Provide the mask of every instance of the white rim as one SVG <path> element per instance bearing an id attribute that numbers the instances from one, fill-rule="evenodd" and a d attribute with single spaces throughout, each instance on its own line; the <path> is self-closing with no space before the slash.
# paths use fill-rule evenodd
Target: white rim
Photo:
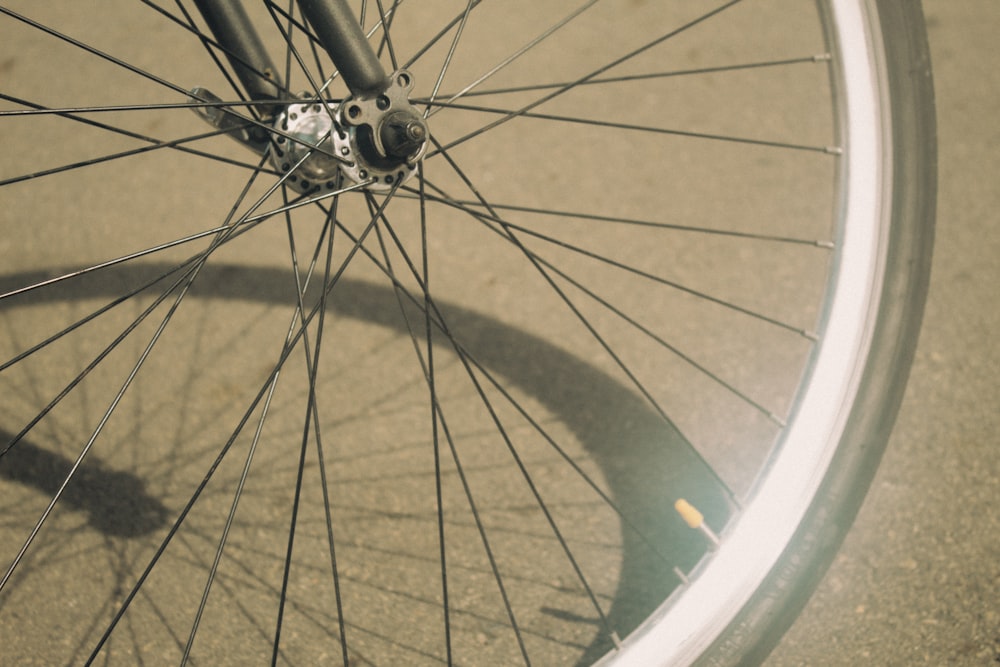
<path id="1" fill-rule="evenodd" d="M 798 526 L 817 491 L 839 443 L 868 351 L 884 256 L 883 193 L 890 187 L 890 155 L 884 143 L 882 97 L 878 72 L 882 72 L 877 18 L 866 0 L 831 0 L 831 16 L 838 46 L 843 80 L 844 148 L 842 180 L 847 192 L 840 218 L 844 231 L 839 249 L 840 264 L 832 280 L 824 333 L 814 357 L 811 378 L 766 477 L 735 523 L 727 529 L 720 549 L 697 570 L 683 594 L 669 600 L 609 658 L 617 665 L 688 665 L 701 655 L 735 617 L 773 567 Z"/>

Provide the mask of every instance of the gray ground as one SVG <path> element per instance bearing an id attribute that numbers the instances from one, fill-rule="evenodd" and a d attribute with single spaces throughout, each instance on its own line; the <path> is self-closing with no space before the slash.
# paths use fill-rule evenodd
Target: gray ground
<path id="1" fill-rule="evenodd" d="M 997 449 L 1000 426 L 1000 349 L 995 338 L 1000 316 L 996 295 L 1000 279 L 1000 237 L 997 226 L 1000 131 L 994 115 L 1000 101 L 996 34 L 1000 24 L 1000 4 L 976 0 L 925 0 L 936 83 L 940 153 L 940 190 L 935 264 L 925 323 L 906 398 L 886 457 L 858 520 L 839 557 L 805 611 L 767 664 L 771 667 L 799 665 L 987 665 L 1000 663 L 1000 459 Z"/>
<path id="2" fill-rule="evenodd" d="M 997 538 L 1000 460 L 996 453 L 999 355 L 990 335 L 1000 324 L 994 294 L 1000 278 L 994 208 L 1000 198 L 995 190 L 1000 132 L 993 124 L 1000 86 L 993 49 L 1000 20 L 1000 5 L 992 0 L 926 0 L 938 95 L 941 178 L 936 262 L 925 325 L 908 392 L 888 454 L 860 516 L 839 557 L 800 619 L 767 663 L 772 666 L 825 665 L 989 665 L 1000 660 L 1000 542 Z M 104 476 L 99 492 L 74 498 L 95 517 L 110 516 L 107 526 L 82 526 L 87 521 L 69 512 L 61 534 L 79 540 L 79 565 L 61 568 L 62 577 L 44 587 L 62 609 L 88 617 L 93 602 L 73 592 L 82 580 L 97 579 L 90 570 L 100 559 L 87 557 L 84 547 L 95 547 L 118 571 L 140 560 L 128 550 L 112 548 L 132 537 L 101 502 L 118 491 Z M 107 437 L 113 443 L 168 433 L 178 448 L 191 448 L 195 433 L 217 417 L 217 406 L 185 403 L 201 376 L 202 366 L 173 356 L 162 361 L 170 380 L 155 399 L 134 407 L 134 427 Z M 198 319 L 174 327 L 189 333 L 205 358 L 225 357 L 270 324 L 267 298 L 274 286 L 236 280 L 225 283 L 219 297 L 254 295 L 262 302 L 252 311 L 244 305 L 222 313 L 235 324 L 231 339 L 207 327 Z M 418 464 L 404 457 L 392 469 L 368 449 L 351 472 L 358 480 L 379 479 L 386 487 L 366 486 L 376 499 L 352 497 L 360 505 L 382 502 L 387 516 L 419 511 L 399 498 L 400 479 L 419 476 Z M 79 231 L 82 238 L 135 240 L 133 234 L 160 230 L 156 225 L 130 227 L 128 234 L 106 234 L 101 226 L 129 224 L 129 211 L 144 210 L 146 217 L 160 219 L 139 198 L 145 187 L 170 187 L 171 181 L 200 180 L 195 173 L 157 174 L 158 180 L 135 168 L 133 188 L 114 198 L 124 214 Z M 262 571 L 259 582 L 275 574 L 281 555 L 282 540 L 267 533 L 270 516 L 281 516 L 264 493 L 252 516 L 262 518 L 254 536 L 268 547 L 252 554 Z M 378 544 L 352 544 L 356 552 L 379 553 L 400 577 L 417 577 L 396 554 L 427 545 L 411 544 L 387 529 Z M 51 263 L 76 253 L 75 241 L 46 233 L 41 219 L 35 232 L 44 242 L 37 252 Z M 384 626 L 399 598 L 375 596 L 358 586 L 374 610 L 368 629 Z M 188 459 L 171 455 L 162 478 L 150 477 L 153 490 L 169 489 L 176 471 L 178 479 Z M 173 400 L 181 406 L 191 421 L 176 427 L 158 424 L 159 409 Z M 399 408 L 397 431 L 374 435 L 386 442 L 409 442 L 412 415 Z M 83 211 L 95 203 L 109 206 L 97 189 L 84 188 L 70 195 Z M 345 339 L 367 341 L 383 356 L 398 350 L 363 328 Z M 32 80 L 32 68 L 47 56 L 22 50 L 16 65 L 22 78 Z M 118 481 L 124 495 L 147 502 L 150 516 L 162 511 L 156 500 L 126 488 L 134 479 L 124 474 Z M 471 632 L 468 653 L 487 663 L 492 661 L 484 646 L 493 638 Z M 564 588 L 562 581 L 527 582 L 538 589 L 525 592 L 534 601 Z M 226 396 L 242 388 L 236 375 L 210 390 L 224 408 Z M 40 642 L 33 637 L 15 637 L 1 641 L 10 657 L 15 638 L 25 640 L 27 655 L 41 655 Z M 162 460 L 146 461 L 149 450 L 139 450 L 131 464 L 135 470 L 162 469 Z M 35 201 L 51 214 L 46 219 L 62 225 L 63 203 Z M 225 630 L 247 645 L 259 630 L 252 625 Z M 550 368 L 533 359 L 523 364 L 525 377 L 547 374 Z M 575 174 L 546 173 L 542 162 L 529 165 L 557 185 Z M 103 29 L 139 31 L 137 26 L 86 22 L 97 34 Z M 293 470 L 277 458 L 268 460 L 272 479 Z M 602 528 L 578 520 L 575 524 L 584 538 L 600 533 Z M 36 257 L 7 257 L 9 267 L 38 265 Z M 525 339 L 513 335 L 501 338 L 511 349 L 525 350 Z M 544 599 L 544 609 L 567 615 L 560 599 Z M 580 412 L 570 396 L 549 397 L 556 404 Z M 355 289 L 369 303 L 392 295 Z M 482 285 L 469 281 L 469 304 L 476 304 Z M 687 189 L 701 180 L 695 172 L 688 181 L 666 179 Z M 96 254 L 104 258 L 126 250 L 102 246 Z M 486 281 L 489 269 L 481 262 L 471 274 Z M 308 590 L 316 584 L 306 575 L 292 584 Z M 22 632 L 12 623 L 0 626 L 0 636 Z M 363 582 L 364 572 L 345 567 L 345 576 Z M 519 516 L 496 518 L 523 530 Z M 488 184 L 492 190 L 519 186 L 498 180 Z M 279 434 L 299 427 L 281 423 L 270 426 Z M 467 433 L 478 434 L 481 423 L 460 424 Z M 411 353 L 408 339 L 401 337 L 400 358 Z M 622 406 L 609 402 L 603 412 L 623 414 Z M 350 399 L 355 386 L 348 381 L 344 396 L 334 402 Z M 203 577 L 204 563 L 192 562 L 192 572 Z M 201 71 L 178 77 L 200 83 Z M 41 470 L 47 461 L 40 448 L 35 465 Z M 478 602 L 471 595 L 461 602 L 472 610 Z M 614 591 L 615 581 L 603 582 L 606 596 Z M 82 4 L 74 6 L 86 20 L 90 10 Z M 682 55 L 695 63 L 700 55 L 693 50 Z M 95 583 L 117 591 L 118 581 Z M 170 637 L 162 640 L 173 651 L 178 639 Z M 9 411 L 16 402 L 12 397 L 0 406 Z M 94 88 L 88 81 L 76 81 L 84 91 Z M 648 194 L 651 184 L 639 183 L 635 187 Z M 510 295 L 498 293 L 497 300 L 518 296 L 515 288 Z M 527 324 L 539 317 L 533 312 L 524 314 Z M 600 422 L 604 413 L 595 408 L 593 421 Z M 16 137 L 4 137 L 10 153 Z M 495 345 L 495 353 L 511 355 L 511 351 Z M 145 55 L 159 68 L 156 52 Z M 469 252 L 469 264 L 480 262 L 476 254 Z M 249 261 L 256 266 L 266 260 L 254 256 Z M 285 311 L 276 326 L 287 326 Z M 585 35 L 576 43 L 585 44 L 594 37 Z M 739 210 L 739 202 L 719 202 Z M 171 224 L 182 225 L 192 221 L 171 219 Z M 414 647 L 428 638 L 413 637 Z M 44 146 L 38 148 L 42 162 L 46 157 Z M 83 408 L 91 396 L 79 398 Z M 3 503 L 17 503 L 7 494 Z M 19 202 L 4 205 L 14 211 Z M 789 26 L 771 24 L 778 31 Z M 13 61 L 0 64 L 13 69 Z"/>

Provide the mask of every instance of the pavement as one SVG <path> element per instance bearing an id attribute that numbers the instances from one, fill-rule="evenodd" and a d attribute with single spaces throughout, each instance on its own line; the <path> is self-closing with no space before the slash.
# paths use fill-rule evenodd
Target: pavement
<path id="1" fill-rule="evenodd" d="M 990 334 L 999 329 L 1000 237 L 997 230 L 1000 131 L 994 122 L 1000 98 L 996 34 L 1000 28 L 1000 3 L 990 0 L 925 0 L 936 80 L 939 127 L 940 181 L 936 258 L 925 322 L 907 394 L 886 457 L 858 519 L 835 562 L 803 613 L 767 662 L 768 667 L 872 665 L 996 665 L 1000 660 L 1000 466 L 996 436 L 1000 422 L 1000 349 Z M 38 567 L 62 563 L 37 589 L 15 587 L 15 593 L 64 613 L 66 628 L 83 629 L 98 602 L 107 616 L 144 560 L 145 537 L 162 528 L 167 508 L 178 509 L 215 451 L 207 446 L 212 430 L 239 417 L 251 375 L 269 372 L 267 362 L 244 354 L 254 341 L 281 339 L 288 324 L 289 285 L 269 269 L 268 254 L 287 245 L 283 229 L 260 230 L 261 243 L 244 249 L 248 270 L 210 269 L 207 305 L 170 327 L 181 353 L 153 358 L 158 383 L 131 403 L 94 458 L 115 463 L 86 468 L 51 530 L 53 548 L 39 550 Z M 372 399 L 337 425 L 340 442 L 367 443 L 339 453 L 339 484 L 350 492 L 338 507 L 348 518 L 343 561 L 348 603 L 370 609 L 350 630 L 378 647 L 382 629 L 394 624 L 413 631 L 393 641 L 433 664 L 441 642 L 414 628 L 414 607 L 437 619 L 435 542 L 431 462 L 412 425 L 426 421 L 426 403 L 407 403 L 390 392 L 358 397 L 371 359 L 407 359 L 415 387 L 422 386 L 409 337 L 379 320 L 378 312 L 399 310 L 393 291 L 366 288 L 367 273 L 344 288 L 354 301 L 338 303 L 340 340 L 355 344 L 340 367 L 329 360 L 331 406 Z M 166 229 L 175 236 L 201 230 L 201 219 L 217 214 L 215 190 L 232 190 L 240 184 L 210 170 L 143 171 L 140 157 L 111 199 L 95 184 L 73 180 L 63 191 L 81 224 L 65 235 L 65 200 L 33 198 L 35 245 L 4 254 L 7 272 L 69 262 L 83 246 L 100 260 L 155 243 Z M 483 337 L 483 360 L 500 357 L 522 384 L 544 386 L 543 379 L 565 373 L 565 393 L 527 396 L 555 430 L 568 414 L 583 422 L 590 436 L 572 433 L 623 495 L 630 484 L 641 498 L 647 485 L 633 483 L 639 470 L 605 442 L 616 418 L 640 434 L 647 425 L 626 392 L 583 403 L 576 389 L 608 382 L 591 363 L 566 358 L 531 336 L 531 326 L 557 309 L 539 300 L 508 329 Z M 227 653 L 204 653 L 210 663 L 255 663 L 254 642 L 268 644 L 273 623 L 270 600 L 280 578 L 288 497 L 296 466 L 287 451 L 258 454 L 267 475 L 242 511 L 252 518 L 233 539 L 238 557 L 219 585 L 250 591 L 237 625 L 210 628 L 202 644 L 218 638 Z M 3 507 L 12 524 L 34 518 L 53 481 L 73 460 L 55 449 L 119 380 L 101 368 L 45 432 L 51 442 L 21 446 L 23 465 L 3 481 Z M 596 628 L 571 579 L 545 576 L 517 582 L 555 648 L 587 646 Z M 454 594 L 468 621 L 462 651 L 486 665 L 509 663 L 491 629 L 503 610 L 480 597 L 474 584 L 487 570 L 483 555 L 458 552 Z M 486 328 L 474 313 L 487 289 L 500 306 L 516 301 L 526 287 L 495 279 L 499 273 L 473 244 L 463 246 L 463 264 L 434 275 L 456 281 L 454 316 L 475 343 Z M 162 54 L 134 37 L 163 23 L 97 22 L 84 2 L 58 8 L 23 4 L 77 24 L 82 35 L 126 46 L 147 68 L 169 68 L 176 81 L 204 83 L 200 63 L 163 62 Z M 42 650 L 79 662 L 84 642 L 56 625 L 54 640 L 27 635 L 20 624 L 0 622 L 0 658 L 51 665 Z M 329 639 L 332 610 L 303 607 L 291 611 L 289 640 L 312 648 Z M 576 540 L 617 539 L 616 523 L 601 524 L 571 489 L 560 489 Z M 169 583 L 157 591 L 165 604 L 141 606 L 133 627 L 173 628 L 175 608 L 196 603 Z M 164 560 L 179 582 L 204 576 L 215 543 L 190 541 L 204 549 L 168 553 Z M 709 179 L 693 170 L 688 179 L 662 179 L 653 170 L 635 191 L 674 202 Z M 184 638 L 163 632 L 145 637 L 128 624 L 115 655 L 128 664 L 130 643 L 174 657 Z M 0 75 L 45 83 L 37 71 L 55 51 L 32 52 L 28 45 L 0 64 Z M 470 443 L 472 467 L 481 475 L 495 466 L 481 443 L 492 425 L 470 420 L 455 425 Z M 544 535 L 547 527 L 526 523 L 522 507 L 513 505 L 491 517 L 505 536 Z M 541 158 L 522 166 L 547 190 L 569 192 L 576 174 L 548 169 Z M 47 373 L 22 377 L 23 395 L 8 391 L 0 408 L 12 414 L 46 390 Z M 181 187 L 207 197 L 188 196 L 183 208 L 150 209 L 144 193 Z M 214 536 L 230 496 L 206 494 L 208 510 L 190 520 Z M 288 421 L 270 421 L 267 434 L 275 441 L 297 443 L 302 429 L 298 410 Z M 601 551 L 589 568 L 606 574 L 596 593 L 610 600 L 615 593 L 614 558 Z M 112 70 L 100 87 L 72 75 L 65 83 L 70 98 L 118 89 Z M 144 277 L 124 272 L 80 292 L 96 298 Z M 314 593 L 318 568 L 303 567 L 292 579 L 292 590 Z M 481 165 L 491 192 L 523 189 L 516 180 L 492 176 L 490 160 Z M 318 544 L 324 544 L 319 498 L 304 502 Z M 83 351 L 57 348 L 44 371 L 66 367 Z M 42 334 L 4 319 L 4 343 Z M 375 582 L 358 563 L 384 565 L 399 581 Z M 676 246 L 674 270 L 682 272 L 703 255 Z M 30 147 L 41 165 L 62 146 L 53 139 Z M 557 635 L 557 621 L 583 621 L 583 637 Z M 0 225 L 15 224 L 21 200 L 6 200 Z M 497 545 L 519 559 L 541 558 L 513 541 Z M 48 615 L 6 605 L 51 632 Z M 385 387 L 398 382 L 401 363 L 383 368 Z M 735 186 L 719 210 L 743 210 Z M 239 461 L 222 468 L 218 478 L 232 482 L 239 477 Z M 176 128 L 151 122 L 140 131 L 168 135 Z M 445 491 L 447 506 L 464 502 L 456 484 Z M 650 4 L 657 12 L 688 11 L 686 4 Z M 5 136 L 9 155 L 23 154 L 18 136 Z M 583 208 L 605 196 L 596 190 L 579 194 Z M 771 21 L 755 29 L 795 33 L 790 26 Z M 599 33 L 580 35 L 580 58 Z M 503 494 L 509 481 L 499 476 L 486 486 Z M 476 537 L 470 520 L 448 528 Z M 306 665 L 319 658 L 288 654 L 286 660 Z M 545 156 L 547 137 L 540 135 L 531 145 Z M 695 62 L 702 56 L 692 47 L 677 56 Z M 368 425 L 371 414 L 389 415 L 377 429 Z M 176 116 L 180 128 L 194 122 L 186 112 Z M 179 424 L 165 420 L 173 409 L 185 417 Z M 302 392 L 302 376 L 284 380 Z M 521 159 L 500 150 L 491 159 Z M 456 391 L 447 397 L 457 404 L 467 397 Z M 127 102 L 148 91 L 136 85 Z M 237 159 L 245 153 L 221 140 Z M 598 143 L 573 148 L 585 155 Z M 741 271 L 731 288 L 750 279 Z M 355 524 L 372 532 L 352 535 Z M 353 310 L 372 310 L 366 321 Z M 402 532 L 397 521 L 420 530 Z M 317 547 L 316 564 L 328 557 Z"/>
<path id="2" fill-rule="evenodd" d="M 1000 130 L 995 119 L 1000 103 L 1000 54 L 995 37 L 1000 29 L 1000 4 L 978 0 L 924 0 L 935 76 L 939 137 L 939 202 L 934 267 L 925 320 L 907 392 L 889 448 L 856 523 L 830 571 L 805 610 L 767 663 L 768 667 L 863 665 L 995 665 L 1000 663 L 1000 349 L 995 336 L 1000 326 L 1000 215 Z"/>

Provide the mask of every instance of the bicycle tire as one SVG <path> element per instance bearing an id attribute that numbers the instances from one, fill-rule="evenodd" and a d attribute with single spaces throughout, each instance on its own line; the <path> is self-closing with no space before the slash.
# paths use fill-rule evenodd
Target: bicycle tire
<path id="1" fill-rule="evenodd" d="M 879 84 L 891 137 L 893 193 L 888 215 L 890 230 L 887 244 L 885 276 L 864 373 L 835 456 L 823 482 L 795 534 L 758 590 L 695 664 L 702 665 L 754 665 L 764 661 L 799 614 L 834 559 L 861 506 L 883 454 L 902 400 L 917 343 L 929 284 L 933 246 L 937 180 L 936 125 L 930 54 L 920 3 L 903 4 L 879 0 L 866 7 L 874 21 L 877 57 L 884 59 Z"/>
<path id="2" fill-rule="evenodd" d="M 508 18 L 522 43 L 546 25 L 572 36 L 564 45 L 546 34 L 540 46 L 515 56 L 509 86 L 531 83 L 524 76 L 541 70 L 534 82 L 572 81 L 564 106 L 529 106 L 481 138 L 471 117 L 492 126 L 494 100 L 538 99 L 532 88 L 500 92 L 506 73 L 490 75 L 494 87 L 486 105 L 467 94 L 441 105 L 427 120 L 436 143 L 423 161 L 437 176 L 416 175 L 393 199 L 364 199 L 352 192 L 323 201 L 333 201 L 363 224 L 368 215 L 370 243 L 359 252 L 381 253 L 387 267 L 343 279 L 335 290 L 302 291 L 298 264 L 278 271 L 268 258 L 276 237 L 260 225 L 247 236 L 262 239 L 239 255 L 231 242 L 219 254 L 233 252 L 234 260 L 214 259 L 199 270 L 183 309 L 191 319 L 172 319 L 165 340 L 176 330 L 175 343 L 160 343 L 147 363 L 141 344 L 127 342 L 98 357 L 63 402 L 64 367 L 80 368 L 108 342 L 131 330 L 119 304 L 105 313 L 102 304 L 119 302 L 142 311 L 149 299 L 141 286 L 160 288 L 177 264 L 138 259 L 98 267 L 98 261 L 203 231 L 220 224 L 185 224 L 230 189 L 236 194 L 248 152 L 227 137 L 190 142 L 185 139 L 162 150 L 145 137 L 161 127 L 196 137 L 190 102 L 180 97 L 189 88 L 209 82 L 181 79 L 187 88 L 168 91 L 161 80 L 116 89 L 114 82 L 163 72 L 188 76 L 202 72 L 178 58 L 175 72 L 150 45 L 102 40 L 101 29 L 89 26 L 84 15 L 52 17 L 52 32 L 15 12 L 3 10 L 15 44 L 33 44 L 16 38 L 33 34 L 43 46 L 27 46 L 28 77 L 14 77 L 1 91 L 10 108 L 1 120 L 14 130 L 6 162 L 27 164 L 3 171 L 0 195 L 8 196 L 3 227 L 26 231 L 7 240 L 8 275 L 0 276 L 0 312 L 14 313 L 0 378 L 11 398 L 5 417 L 0 479 L 16 510 L 0 535 L 5 551 L 23 546 L 0 585 L 0 615 L 15 614 L 18 623 L 4 621 L 11 657 L 48 663 L 140 658 L 140 648 L 186 660 L 314 662 L 318 655 L 340 654 L 345 663 L 757 664 L 791 623 L 831 560 L 862 501 L 901 401 L 927 289 L 934 213 L 934 110 L 927 48 L 919 5 L 884 0 L 817 2 L 818 12 L 763 2 L 702 2 L 698 7 L 638 6 L 622 22 L 658 44 L 627 59 L 621 80 L 603 69 L 623 52 L 646 48 L 643 41 L 610 46 L 614 55 L 599 56 L 577 45 L 605 34 L 606 24 L 619 14 L 588 7 L 582 19 L 539 6 L 536 13 L 554 15 L 530 24 L 472 1 L 468 24 L 480 61 L 468 70 L 457 63 L 448 74 L 474 77 L 518 48 L 472 20 L 484 14 L 497 24 Z M 318 391 L 320 374 L 346 378 L 349 387 L 329 392 L 323 410 L 358 403 L 357 415 L 380 415 L 383 435 L 365 447 L 401 441 L 419 420 L 393 417 L 411 410 L 405 399 L 365 391 L 370 382 L 350 378 L 353 366 L 325 366 L 315 371 L 307 351 L 306 372 L 279 396 L 306 409 L 302 450 L 267 460 L 270 474 L 295 491 L 290 530 L 258 473 L 256 494 L 242 495 L 243 481 L 220 460 L 238 438 L 236 430 L 213 465 L 188 422 L 210 433 L 219 390 L 250 402 L 249 382 L 259 382 L 261 352 L 239 355 L 242 345 L 264 346 L 264 329 L 279 337 L 274 309 L 340 314 L 330 330 L 340 332 L 336 346 L 323 343 L 360 366 L 372 361 L 373 378 L 395 377 L 400 347 L 417 349 L 412 382 L 419 386 L 439 362 L 439 388 L 469 383 L 465 390 L 439 398 L 429 381 L 436 467 L 449 465 L 444 412 L 462 426 L 465 446 L 453 447 L 451 476 L 437 472 L 436 521 L 406 508 L 430 459 L 391 458 L 380 449 L 340 449 L 341 460 L 299 465 L 299 478 L 326 469 L 372 473 L 370 489 L 355 491 L 371 505 L 353 517 L 348 498 L 301 508 L 318 523 L 325 507 L 332 558 L 334 525 L 349 534 L 370 523 L 371 535 L 340 542 L 341 549 L 366 555 L 341 571 L 336 606 L 288 594 L 289 629 L 278 647 L 286 598 L 278 589 L 278 541 L 284 530 L 287 552 L 283 585 L 304 596 L 314 588 L 294 573 L 311 573 L 319 566 L 302 555 L 292 560 L 299 492 L 309 495 L 286 465 L 310 446 L 309 421 L 320 430 L 319 408 L 304 398 Z M 747 526 L 759 519 L 801 424 L 811 420 L 845 295 L 855 312 L 869 314 L 847 324 L 849 370 L 840 372 L 839 406 L 824 416 L 831 424 L 774 544 L 723 595 L 699 597 L 740 551 L 747 551 Z M 197 514 L 200 508 L 225 502 L 178 491 L 186 462 L 206 467 L 205 484 L 220 464 L 220 479 L 240 489 L 232 499 L 261 513 L 232 524 L 240 537 L 229 544 L 229 523 L 221 530 L 217 561 L 229 566 L 214 585 L 213 547 L 180 555 L 167 528 L 178 514 L 177 540 L 199 539 L 202 530 L 219 530 L 219 519 Z M 389 8 L 401 63 L 439 33 L 446 21 L 417 21 L 404 3 Z M 157 225 L 124 225 L 121 220 L 144 198 L 183 184 L 192 193 L 186 216 L 157 213 Z M 206 37 L 187 30 L 198 21 L 153 6 L 150 37 L 186 41 L 193 48 Z M 445 547 L 433 565 L 433 538 L 469 531 L 469 551 L 448 541 L 449 562 L 458 561 L 456 574 L 442 575 L 443 594 L 411 579 L 428 576 L 420 567 L 444 569 Z M 108 77 L 107 90 L 63 78 L 64 98 L 30 82 L 71 72 L 59 65 L 81 59 Z M 794 46 L 819 42 L 819 51 L 782 53 L 764 33 L 744 43 L 710 36 L 684 41 L 704 27 L 743 36 L 741 20 Z M 672 220 L 667 272 L 653 252 L 652 211 L 669 207 L 680 220 Z M 445 210 L 507 237 L 495 257 L 486 255 L 486 242 L 467 240 L 464 228 L 443 229 L 452 223 Z M 403 247 L 422 249 L 439 260 L 438 291 L 421 305 L 419 250 L 410 259 Z M 126 131 L 111 155 L 94 159 L 87 141 L 107 122 Z M 176 440 L 158 445 L 178 461 L 169 463 L 128 436 L 155 428 L 176 430 Z M 764 210 L 757 228 L 708 224 L 712 214 L 731 217 L 742 210 L 738 198 Z M 402 195 L 436 211 L 429 242 L 389 222 L 424 221 Z M 477 420 L 498 430 L 493 435 L 516 462 L 505 468 L 478 442 Z M 304 229 L 302 209 L 286 220 L 294 255 L 296 235 L 314 245 L 314 262 L 327 232 Z M 660 187 L 663 173 L 642 166 L 662 135 L 675 188 Z M 712 600 L 694 633 L 670 638 L 687 607 Z M 153 385 L 127 380 L 128 393 L 114 395 L 132 362 L 163 374 Z M 691 500 L 705 516 L 693 530 L 674 514 L 673 498 Z M 868 222 L 855 223 L 858 178 L 873 183 Z M 214 170 L 184 175 L 190 149 L 215 154 Z M 51 332 L 100 309 L 100 316 L 64 337 L 79 342 L 44 342 Z M 86 214 L 71 223 L 48 224 L 66 202 L 83 200 Z M 289 417 L 270 416 L 264 439 L 291 440 Z M 644 194 L 628 206 L 609 206 L 595 191 L 613 187 L 626 194 Z M 451 275 L 440 245 L 460 246 L 471 258 Z M 87 413 L 91 395 L 107 394 L 108 416 L 131 424 L 105 429 L 103 407 Z M 523 276 L 499 271 L 511 251 L 522 254 L 519 271 L 541 277 L 542 288 Z M 436 67 L 415 69 L 423 97 L 413 99 L 429 104 Z M 204 590 L 205 626 L 195 641 L 202 610 L 187 642 L 194 597 Z M 546 209 L 594 236 L 567 235 L 544 218 Z M 286 8 L 271 8 L 274 24 L 305 38 Z M 801 99 L 770 105 L 758 90 L 801 91 Z M 622 113 L 619 97 L 588 94 L 601 87 L 641 96 Z M 746 433 L 745 451 L 713 449 L 713 441 Z M 133 552 L 149 553 L 165 533 L 163 565 L 158 552 L 145 572 Z M 421 631 L 416 626 L 431 616 L 449 618 L 449 594 L 455 599 L 454 619 Z M 715 105 L 721 112 L 701 123 L 720 84 L 731 102 Z M 732 49 L 731 61 L 706 60 L 698 48 Z M 847 267 L 864 269 L 861 294 L 849 294 L 859 281 L 844 280 Z M 82 190 L 70 184 L 81 167 L 98 174 Z M 341 609 L 340 585 L 362 612 L 353 618 Z M 55 608 L 65 614 L 55 640 L 45 621 Z M 443 507 L 474 506 L 464 521 L 445 517 Z M 279 164 L 257 166 L 252 178 L 275 180 Z M 516 178 L 496 180 L 493 169 L 525 177 L 536 189 L 516 187 Z M 549 290 L 535 302 L 516 298 L 531 285 Z M 262 619 L 278 607 L 278 629 L 271 639 Z M 291 349 L 262 376 L 276 383 Z M 524 129 L 525 123 L 559 123 L 548 135 Z M 773 17 L 806 28 L 802 37 L 787 34 Z M 595 491 L 601 499 L 588 513 L 573 508 Z M 486 520 L 478 515 L 472 498 L 491 497 Z M 154 104 L 98 112 L 100 104 L 128 106 L 140 97 Z M 128 54 L 131 64 L 108 62 L 97 51 Z M 395 471 L 397 483 L 374 476 L 374 464 Z M 695 63 L 663 73 L 661 59 Z M 233 343 L 222 347 L 207 332 L 226 331 Z M 871 88 L 871 99 L 854 108 L 858 88 Z M 715 199 L 685 199 L 686 190 L 714 193 Z M 698 186 L 707 174 L 718 174 L 719 187 Z M 463 273 L 474 269 L 494 278 L 476 282 Z M 121 417 L 119 400 L 136 410 L 136 418 Z M 670 311 L 692 321 L 687 329 L 671 321 Z M 857 115 L 876 119 L 871 128 L 859 130 Z M 521 419 L 517 438 L 500 425 Z M 472 179 L 465 197 L 446 194 Z M 726 428 L 704 423 L 732 413 Z M 81 572 L 94 567 L 94 583 L 79 582 Z M 424 534 L 406 531 L 407 523 L 426 523 Z M 137 162 L 141 168 L 126 171 L 106 166 Z M 850 236 L 871 237 L 858 252 Z M 412 268 L 394 273 L 389 257 Z M 748 181 L 726 193 L 721 182 Z M 665 28 L 648 26 L 651 15 L 664 20 Z M 833 182 L 832 194 L 822 194 L 824 177 Z M 607 77 L 600 87 L 586 85 L 586 79 Z M 101 569 L 80 553 L 100 555 Z M 344 429 L 345 438 L 363 440 L 358 431 Z M 653 375 L 675 374 L 675 386 Z M 219 413 L 237 419 L 224 400 Z M 62 35 L 78 35 L 81 42 L 68 45 Z M 331 511 L 347 512 L 349 518 L 331 519 Z M 338 234 L 350 235 L 349 225 L 335 226 Z M 186 605 L 184 621 L 171 608 Z M 403 25 L 419 36 L 408 42 Z M 27 4 L 25 14 L 47 12 Z M 17 221 L 31 215 L 32 230 Z M 463 15 L 450 6 L 445 19 Z M 542 495 L 562 499 L 549 507 Z M 31 532 L 39 508 L 48 507 Z M 600 226 L 626 229 L 609 235 Z M 195 574 L 190 593 L 181 586 Z M 640 132 L 639 143 L 621 137 Z M 130 90 L 125 99 L 107 91 Z M 696 114 L 683 113 L 688 98 Z"/>

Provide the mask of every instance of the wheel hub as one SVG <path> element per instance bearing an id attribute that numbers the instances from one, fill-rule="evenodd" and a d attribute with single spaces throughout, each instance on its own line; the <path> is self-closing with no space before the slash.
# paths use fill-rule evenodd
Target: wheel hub
<path id="1" fill-rule="evenodd" d="M 305 193 L 323 189 L 336 190 L 341 177 L 375 191 L 388 191 L 416 174 L 417 164 L 424 154 L 429 131 L 423 118 L 409 101 L 408 94 L 413 84 L 412 76 L 403 69 L 393 74 L 387 90 L 377 97 L 362 99 L 350 98 L 340 103 L 305 101 L 287 106 L 275 119 L 274 128 L 280 132 L 274 134 L 270 155 L 273 165 L 288 176 L 286 183 L 298 192 Z"/>

